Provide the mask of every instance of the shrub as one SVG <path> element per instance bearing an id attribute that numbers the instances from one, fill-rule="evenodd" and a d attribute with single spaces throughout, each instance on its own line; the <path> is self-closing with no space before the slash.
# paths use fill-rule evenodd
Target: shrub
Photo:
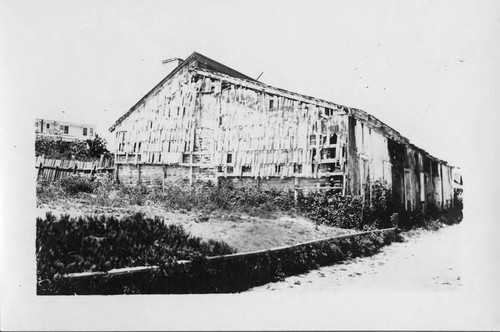
<path id="1" fill-rule="evenodd" d="M 450 209 L 444 213 L 439 217 L 439 221 L 444 224 L 450 225 L 458 223 L 462 220 L 463 216 L 462 205 L 458 204 L 460 205 L 454 207 Z"/>
<path id="2" fill-rule="evenodd" d="M 222 242 L 210 241 L 206 242 L 186 232 L 181 225 L 167 225 L 159 218 L 146 218 L 140 213 L 120 219 L 102 216 L 98 217 L 90 216 L 75 218 L 64 215 L 58 218 L 48 212 L 45 219 L 37 218 L 36 223 L 36 241 L 37 275 L 39 281 L 56 279 L 63 274 L 87 271 L 105 271 L 115 268 L 151 265 L 159 265 L 178 260 L 190 260 L 198 257 L 222 255 L 236 252 L 233 248 Z"/>
<path id="3" fill-rule="evenodd" d="M 297 207 L 299 211 L 304 213 L 316 223 L 339 227 L 363 230 L 367 230 L 392 227 L 391 222 L 391 216 L 396 210 L 393 204 L 391 192 L 385 183 L 377 181 L 372 186 L 372 194 L 371 204 L 368 199 L 365 203 L 361 197 L 352 197 L 348 196 L 344 197 L 337 193 L 325 192 L 313 192 L 306 195 L 300 195 L 297 203 Z"/>
<path id="4" fill-rule="evenodd" d="M 391 217 L 393 213 L 397 212 L 397 208 L 394 203 L 392 195 L 392 191 L 385 181 L 375 181 L 372 186 L 371 193 L 371 202 L 365 205 L 363 209 L 363 226 L 372 226 L 376 228 L 387 228 L 392 227 L 391 221 Z"/>
<path id="5" fill-rule="evenodd" d="M 112 155 L 106 147 L 107 143 L 106 140 L 96 135 L 95 139 L 65 141 L 60 137 L 37 136 L 35 140 L 35 152 L 36 156 L 44 155 L 46 158 L 57 159 L 70 159 L 74 158 L 83 161 L 99 159 L 101 155 L 108 157 Z"/>
<path id="6" fill-rule="evenodd" d="M 362 201 L 358 198 L 348 197 L 343 197 L 337 194 L 331 194 L 323 192 L 313 192 L 306 195 L 299 195 L 297 206 L 299 211 L 304 213 L 316 223 L 345 228 L 361 228 Z"/>
<path id="7" fill-rule="evenodd" d="M 36 186 L 36 190 L 37 204 L 43 203 L 47 203 L 55 201 L 60 195 L 64 193 L 60 188 L 50 181 L 41 179 L 37 181 Z"/>
<path id="8" fill-rule="evenodd" d="M 146 201 L 147 197 L 150 192 L 150 191 L 147 186 L 146 186 L 142 184 L 138 184 L 134 186 L 120 186 L 119 191 L 119 195 L 122 197 L 128 197 L 129 203 L 135 205 L 144 205 Z"/>
<path id="9" fill-rule="evenodd" d="M 288 210 L 294 207 L 294 200 L 292 192 L 286 192 L 275 190 L 262 190 L 256 186 L 250 186 L 242 188 L 235 188 L 229 183 L 222 183 L 218 185 L 214 185 L 210 182 L 206 183 L 196 183 L 191 186 L 187 186 L 182 184 L 171 184 L 161 189 L 154 188 L 149 190 L 146 197 L 153 202 L 158 203 L 169 209 L 184 209 L 188 211 L 196 209 L 208 212 L 216 210 L 233 210 L 249 211 L 254 208 L 270 211 Z"/>
<path id="10" fill-rule="evenodd" d="M 81 192 L 86 193 L 91 193 L 95 190 L 96 185 L 91 178 L 86 177 L 78 175 L 69 175 L 71 176 L 64 177 L 57 181 L 57 185 L 59 185 L 64 192 L 70 195 L 74 195 Z"/>
<path id="11" fill-rule="evenodd" d="M 430 219 L 431 220 L 435 218 L 430 217 L 430 214 L 425 215 L 420 211 L 412 211 L 400 210 L 398 213 L 398 227 L 404 230 L 409 230 L 413 228 L 422 227 L 426 224 L 426 221 Z"/>

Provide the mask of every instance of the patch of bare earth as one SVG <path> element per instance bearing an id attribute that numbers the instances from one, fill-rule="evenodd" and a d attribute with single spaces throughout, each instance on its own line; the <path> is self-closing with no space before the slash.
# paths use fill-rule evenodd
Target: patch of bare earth
<path id="1" fill-rule="evenodd" d="M 321 225 L 316 225 L 305 217 L 284 213 L 272 213 L 257 216 L 239 212 L 218 211 L 207 214 L 184 211 L 170 211 L 155 205 L 148 205 L 144 206 L 132 205 L 125 207 L 90 206 L 77 200 L 67 200 L 46 204 L 40 204 L 37 209 L 37 216 L 42 217 L 49 211 L 56 215 L 67 214 L 72 216 L 95 215 L 109 215 L 120 217 L 138 212 L 142 212 L 149 217 L 157 216 L 163 219 L 165 223 L 174 224 L 180 224 L 193 235 L 206 240 L 211 239 L 225 242 L 240 252 L 246 252 L 296 244 L 303 242 L 346 234 L 354 232 L 349 230 Z"/>

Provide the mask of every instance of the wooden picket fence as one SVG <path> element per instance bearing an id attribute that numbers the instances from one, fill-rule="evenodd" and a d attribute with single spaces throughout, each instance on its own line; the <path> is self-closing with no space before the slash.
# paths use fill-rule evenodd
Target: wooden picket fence
<path id="1" fill-rule="evenodd" d="M 47 180 L 51 182 L 73 174 L 78 174 L 91 177 L 100 172 L 114 172 L 114 159 L 101 157 L 99 160 L 91 161 L 62 160 L 60 159 L 49 159 L 39 155 L 36 159 L 36 170 L 38 168 L 37 179 Z"/>

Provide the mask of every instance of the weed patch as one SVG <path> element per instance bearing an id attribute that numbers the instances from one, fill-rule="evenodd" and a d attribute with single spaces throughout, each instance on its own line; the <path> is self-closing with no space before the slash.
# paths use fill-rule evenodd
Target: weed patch
<path id="1" fill-rule="evenodd" d="M 406 230 L 418 227 L 433 227 L 429 223 L 441 217 L 441 223 L 450 224 L 461 219 L 461 202 L 448 211 L 439 211 L 436 207 L 431 205 L 424 214 L 420 211 L 404 211 L 395 206 L 391 191 L 384 182 L 375 182 L 372 187 L 370 201 L 364 200 L 360 197 L 343 196 L 328 192 L 312 192 L 305 194 L 299 194 L 296 201 L 293 191 L 264 190 L 256 185 L 236 189 L 229 181 L 215 185 L 210 182 L 196 183 L 191 186 L 180 184 L 170 184 L 164 187 L 148 187 L 142 184 L 127 186 L 116 183 L 111 176 L 102 174 L 91 179 L 75 176 L 64 178 L 53 184 L 38 182 L 37 189 L 37 200 L 41 203 L 68 196 L 76 196 L 80 193 L 88 194 L 82 202 L 91 205 L 118 207 L 152 205 L 168 210 L 173 210 L 182 212 L 197 211 L 207 215 L 220 211 L 233 212 L 242 212 L 252 216 L 272 219 L 273 214 L 280 212 L 305 215 L 317 224 L 349 229 L 368 230 L 388 228 L 392 227 L 391 215 L 398 213 L 399 227 Z"/>

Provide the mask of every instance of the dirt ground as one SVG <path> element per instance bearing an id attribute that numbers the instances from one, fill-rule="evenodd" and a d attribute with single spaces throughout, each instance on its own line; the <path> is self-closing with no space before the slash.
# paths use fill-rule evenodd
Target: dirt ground
<path id="1" fill-rule="evenodd" d="M 67 214 L 74 216 L 79 216 L 91 214 L 98 215 L 102 214 L 120 217 L 137 212 L 142 212 L 151 217 L 158 216 L 164 219 L 165 223 L 179 223 L 193 235 L 206 240 L 211 239 L 219 241 L 224 241 L 240 252 L 245 252 L 271 248 L 350 233 L 355 231 L 315 224 L 306 218 L 290 214 L 274 213 L 267 216 L 253 216 L 242 213 L 214 212 L 208 215 L 194 212 L 180 211 L 169 211 L 153 205 L 143 206 L 133 205 L 126 208 L 118 207 L 96 207 L 83 204 L 76 201 L 69 200 L 55 204 L 41 204 L 37 209 L 37 216 L 42 217 L 49 211 L 56 215 Z"/>
<path id="2" fill-rule="evenodd" d="M 407 233 L 405 242 L 393 244 L 382 248 L 381 252 L 372 256 L 350 260 L 343 263 L 314 270 L 304 274 L 287 278 L 283 281 L 268 284 L 251 289 L 249 292 L 266 292 L 278 290 L 288 292 L 321 291 L 341 292 L 350 291 L 426 291 L 439 292 L 457 289 L 462 286 L 462 269 L 461 258 L 457 253 L 456 247 L 460 245 L 459 240 L 462 224 L 446 226 L 436 231 L 430 231 L 421 229 Z"/>

